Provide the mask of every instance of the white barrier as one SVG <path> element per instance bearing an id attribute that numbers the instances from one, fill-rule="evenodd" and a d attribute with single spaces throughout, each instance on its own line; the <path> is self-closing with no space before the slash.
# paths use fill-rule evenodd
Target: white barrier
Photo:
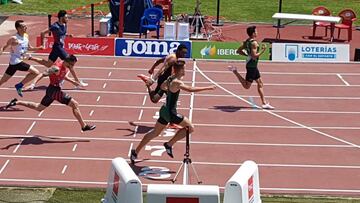
<path id="1" fill-rule="evenodd" d="M 174 22 L 165 22 L 164 29 L 164 39 L 167 40 L 176 40 L 176 26 Z"/>
<path id="2" fill-rule="evenodd" d="M 186 185 L 164 184 L 149 184 L 147 191 L 147 203 L 220 203 L 219 188 L 218 186 L 206 185 Z"/>
<path id="3" fill-rule="evenodd" d="M 119 157 L 112 160 L 112 164 L 108 180 L 108 184 L 106 193 L 104 199 L 101 201 L 104 203 L 143 203 L 142 194 L 142 184 L 137 176 L 125 160 L 125 159 Z"/>
<path id="4" fill-rule="evenodd" d="M 224 203 L 261 203 L 260 194 L 258 167 L 256 163 L 252 161 L 245 161 L 239 169 L 235 173 L 227 182 L 225 187 L 224 198 Z"/>
<path id="5" fill-rule="evenodd" d="M 100 29 L 99 34 L 102 36 L 107 36 L 109 33 L 110 27 L 111 13 L 110 13 L 104 17 L 100 19 L 99 23 L 99 27 Z"/>
<path id="6" fill-rule="evenodd" d="M 177 39 L 180 40 L 184 41 L 188 41 L 190 40 L 189 37 L 190 37 L 189 30 L 189 23 L 178 23 L 177 32 Z"/>

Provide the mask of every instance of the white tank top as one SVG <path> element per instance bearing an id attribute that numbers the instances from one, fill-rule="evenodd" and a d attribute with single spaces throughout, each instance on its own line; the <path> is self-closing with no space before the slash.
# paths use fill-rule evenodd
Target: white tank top
<path id="1" fill-rule="evenodd" d="M 27 33 L 26 35 L 25 33 L 23 37 L 18 34 L 15 35 L 17 36 L 15 36 L 19 44 L 15 46 L 11 46 L 10 58 L 10 62 L 8 62 L 12 65 L 18 64 L 18 63 L 22 62 L 22 59 L 25 53 L 27 52 L 28 48 L 29 41 Z"/>

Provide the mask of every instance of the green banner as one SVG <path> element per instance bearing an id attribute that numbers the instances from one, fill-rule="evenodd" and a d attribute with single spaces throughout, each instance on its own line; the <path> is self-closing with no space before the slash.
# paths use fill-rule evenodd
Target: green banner
<path id="1" fill-rule="evenodd" d="M 215 59 L 236 60 L 245 60 L 246 58 L 245 56 L 241 56 L 235 52 L 240 47 L 241 43 L 235 42 L 194 42 L 193 40 L 192 45 L 192 58 L 199 59 Z M 269 58 L 269 49 L 268 47 L 264 54 L 259 58 L 262 60 L 268 60 Z"/>

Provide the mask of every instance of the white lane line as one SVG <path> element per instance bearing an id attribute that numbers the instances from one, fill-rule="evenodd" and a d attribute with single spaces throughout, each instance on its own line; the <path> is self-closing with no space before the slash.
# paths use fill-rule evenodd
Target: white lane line
<path id="1" fill-rule="evenodd" d="M 0 170 L 0 174 L 2 174 L 2 173 L 10 161 L 11 160 L 7 160 Z"/>
<path id="2" fill-rule="evenodd" d="M 89 116 L 92 116 L 94 112 L 94 110 L 91 110 L 90 114 L 89 112 Z"/>
<path id="3" fill-rule="evenodd" d="M 261 109 L 261 110 L 274 116 L 281 119 L 286 121 L 297 126 L 304 128 L 321 135 L 340 142 L 350 145 L 359 149 L 360 149 L 360 146 L 353 143 L 337 137 L 331 135 L 315 129 L 316 128 L 310 127 L 305 125 L 275 113 L 269 110 L 263 109 Z M 243 98 L 226 89 L 218 84 L 206 75 L 194 64 L 194 65 L 201 75 L 205 77 L 208 80 L 221 89 L 237 98 L 242 101 L 248 104 L 250 104 L 250 102 Z M 257 106 L 255 106 L 258 108 L 261 108 Z"/>
<path id="4" fill-rule="evenodd" d="M 73 148 L 72 149 L 73 153 L 77 148 L 77 144 L 74 144 Z"/>
<path id="5" fill-rule="evenodd" d="M 41 111 L 38 115 L 38 117 L 41 117 L 44 111 L 45 110 Z"/>
<path id="6" fill-rule="evenodd" d="M 306 192 L 318 192 L 325 193 L 323 192 L 338 193 L 355 193 L 359 194 L 360 192 L 360 190 L 355 190 L 333 189 L 319 188 L 315 189 L 301 188 L 260 188 L 261 191 L 289 191 Z M 330 203 L 333 200 L 329 200 Z"/>
<path id="7" fill-rule="evenodd" d="M 344 97 L 318 96 L 320 97 L 310 96 L 286 96 L 288 95 L 282 96 L 269 95 L 265 96 L 268 98 L 287 99 L 309 99 L 314 100 L 312 99 L 321 100 L 360 100 L 360 95 L 358 98 L 357 96 L 351 97 L 350 96 Z M 112 91 L 107 91 L 101 90 L 97 91 L 83 90 L 78 90 L 70 89 L 72 90 L 67 90 L 67 92 L 85 94 L 89 93 L 92 94 L 108 94 L 127 95 L 125 96 L 134 95 L 148 95 L 148 93 L 144 92 L 138 92 Z M 200 93 L 195 96 L 200 97 L 229 97 L 229 98 L 233 97 L 233 95 L 225 94 L 212 94 Z M 11 88 L 4 88 L 0 87 L 0 90 L 9 90 L 13 91 L 13 89 Z M 190 96 L 190 94 L 183 93 L 182 96 Z M 250 95 L 239 95 L 237 96 L 243 97 L 247 97 Z M 0 102 L 8 105 L 8 101 L 4 102 Z M 341 87 L 347 87 L 343 85 L 342 85 Z M 354 84 L 350 86 L 354 87 Z M 255 98 L 259 96 L 253 96 Z"/>
<path id="8" fill-rule="evenodd" d="M 273 167 L 288 168 L 286 167 L 295 168 L 317 168 L 338 169 L 358 170 L 360 169 L 360 165 L 331 165 L 309 164 L 288 164 L 268 163 L 266 164 L 258 163 L 258 166 L 263 167 Z M 0 157 L 12 158 L 27 159 L 38 159 L 61 160 L 75 160 L 98 161 L 103 161 L 107 162 L 112 160 L 113 158 L 109 157 L 105 158 L 106 157 L 67 157 L 45 156 L 35 156 L 15 155 L 0 155 Z M 224 166 L 237 166 L 242 165 L 237 162 L 194 162 L 194 164 L 199 165 L 203 165 Z M 160 160 L 150 159 L 148 160 L 144 160 L 144 163 L 162 163 L 175 164 L 179 164 L 183 161 L 179 160 Z M 130 145 L 131 148 L 129 150 L 128 155 L 130 155 L 133 145 Z"/>
<path id="9" fill-rule="evenodd" d="M 113 64 L 114 67 L 117 63 L 117 61 L 114 61 Z"/>
<path id="10" fill-rule="evenodd" d="M 315 114 L 360 114 L 360 111 L 338 111 L 318 110 L 319 111 L 311 110 L 307 111 L 295 110 L 287 110 L 283 109 L 285 110 L 272 110 L 272 112 L 283 113 L 294 113 Z M 136 109 L 158 109 L 158 107 L 156 106 L 136 106 L 116 105 L 101 105 L 83 104 L 78 105 L 81 107 L 86 107 L 107 108 L 115 108 Z M 193 108 L 194 111 L 219 111 L 218 109 L 206 108 Z M 247 112 L 262 113 L 262 111 L 251 109 L 241 109 L 239 106 L 239 111 L 243 112 Z M 187 110 L 190 108 L 186 107 L 179 107 L 176 109 L 181 110 Z M 65 105 L 61 104 L 52 104 L 52 106 L 59 106 L 63 107 Z M 9 102 L 0 102 L 1 105 L 2 103 L 6 104 Z M 251 96 L 255 98 L 257 96 Z M 243 97 L 248 97 L 246 96 L 245 96 Z"/>
<path id="11" fill-rule="evenodd" d="M 77 181 L 61 180 L 41 179 L 13 179 L 7 178 L 9 179 L 2 178 L 4 179 L 0 179 L 0 181 L 7 182 L 12 182 L 33 183 L 47 183 L 55 184 L 57 183 L 70 184 L 79 185 L 77 184 L 90 185 L 101 185 L 105 186 L 109 183 L 105 182 L 85 181 Z M 318 192 L 322 193 L 327 192 L 336 194 L 339 193 L 346 193 L 350 194 L 354 193 L 359 194 L 360 190 L 346 189 L 341 189 L 331 188 L 333 189 L 325 188 L 310 189 L 304 188 L 260 188 L 261 191 L 289 191 L 310 192 Z M 142 184 L 146 187 L 150 184 Z M 224 187 L 219 187 L 220 189 L 224 189 Z"/>
<path id="12" fill-rule="evenodd" d="M 29 134 L 33 127 L 35 126 L 36 122 L 37 121 L 33 121 L 33 122 L 27 131 L 26 134 Z"/>
<path id="13" fill-rule="evenodd" d="M 340 79 L 346 86 L 350 86 L 350 84 L 339 74 L 336 75 L 340 78 Z"/>
<path id="14" fill-rule="evenodd" d="M 191 94 L 190 100 L 190 104 L 189 117 L 190 123 L 192 120 L 193 113 L 194 97 L 195 95 L 193 91 Z M 196 67 L 196 61 L 194 61 L 193 64 L 193 69 L 192 82 L 191 86 L 194 87 L 195 87 L 195 83 L 196 69 L 197 65 Z"/>
<path id="15" fill-rule="evenodd" d="M 145 95 L 143 101 L 142 105 L 144 106 L 146 102 L 147 96 L 148 95 Z"/>
<path id="16" fill-rule="evenodd" d="M 108 75 L 109 78 L 112 74 L 111 70 Z"/>
<path id="17" fill-rule="evenodd" d="M 14 182 L 37 183 L 59 183 L 76 184 L 82 184 L 89 185 L 87 184 L 98 185 L 105 185 L 109 184 L 106 182 L 99 182 L 81 181 L 77 181 L 59 180 L 51 180 L 29 179 L 0 179 L 0 181 L 11 182 L 11 181 Z"/>
<path id="18" fill-rule="evenodd" d="M 192 123 L 196 126 L 217 127 L 224 127 L 245 128 L 270 128 L 291 129 L 304 129 L 304 127 L 302 126 L 297 126 L 291 125 L 293 126 L 279 125 L 252 125 L 230 124 L 224 124 L 202 123 Z M 70 122 L 77 122 L 77 120 L 75 119 L 66 119 L 44 118 L 38 118 L 16 117 L 0 117 L 0 120 L 34 120 L 41 121 Z M 310 127 L 316 129 L 337 130 L 360 130 L 360 126 L 347 126 L 349 127 L 341 126 L 312 126 Z M 87 122 L 102 123 L 106 123 L 127 124 L 130 122 L 127 120 L 83 120 Z M 155 123 L 152 121 L 141 121 L 136 124 L 140 124 L 151 125 Z"/>
<path id="19" fill-rule="evenodd" d="M 302 113 L 309 114 L 307 113 L 314 114 L 360 114 L 360 111 L 338 111 L 318 110 L 308 110 L 310 111 L 304 110 L 306 111 L 298 110 L 288 110 L 285 109 L 281 110 L 272 110 L 272 112 L 283 113 Z M 81 104 L 78 106 L 82 107 L 86 107 L 105 108 L 116 108 L 135 109 L 158 109 L 158 106 L 137 106 L 117 105 L 105 105 Z M 194 111 L 219 111 L 219 109 L 211 108 L 193 108 Z M 238 111 L 245 112 L 249 112 L 262 113 L 262 111 L 251 109 L 242 109 L 239 107 Z M 183 110 L 187 110 L 190 108 L 186 107 L 179 107 L 176 109 Z M 52 106 L 59 106 L 64 107 L 64 105 L 62 104 L 52 104 Z M 0 102 L 0 104 L 6 104 L 9 102 Z M 254 97 L 255 99 L 255 96 L 251 96 Z M 248 96 L 243 96 L 246 97 Z"/>
<path id="20" fill-rule="evenodd" d="M 133 148 L 133 143 L 131 143 L 130 146 L 128 153 L 128 157 L 130 157 L 132 148 Z"/>
<path id="21" fill-rule="evenodd" d="M 104 90 L 106 88 L 107 84 L 108 83 L 104 83 L 103 88 Z"/>
<path id="22" fill-rule="evenodd" d="M 143 113 L 143 109 L 141 109 L 138 119 L 139 120 L 141 120 Z"/>
<path id="23" fill-rule="evenodd" d="M 262 146 L 267 147 L 265 146 L 278 147 L 292 147 L 297 148 L 295 147 L 306 148 L 340 148 L 344 149 L 351 148 L 355 148 L 352 146 L 343 144 L 341 145 L 335 145 L 317 144 L 313 144 L 291 143 L 261 143 L 239 142 L 220 142 L 212 141 L 214 142 L 196 141 L 192 141 L 192 144 L 213 145 L 223 145 L 246 146 Z M 69 137 L 59 136 L 51 136 L 51 138 L 60 139 L 64 139 L 89 140 L 100 141 L 109 142 L 107 141 L 115 142 L 119 141 L 128 142 L 138 142 L 142 140 L 140 139 L 119 138 L 103 137 L 79 137 L 73 136 Z M 33 137 L 29 135 L 4 135 L 0 134 L 0 137 L 3 137 L 7 138 L 11 137 L 14 138 L 22 136 L 23 137 Z M 166 140 L 158 139 L 154 139 L 153 142 L 157 142 L 162 143 Z M 138 126 L 136 126 L 134 130 L 136 133 L 138 130 Z M 185 143 L 185 141 L 177 141 L 180 143 Z M 74 149 L 76 148 L 77 144 L 75 144 L 73 148 Z M 134 138 L 137 136 L 133 136 Z"/>
<path id="24" fill-rule="evenodd" d="M 99 101 L 101 97 L 102 96 L 98 96 L 96 101 L 99 102 Z"/>
<path id="25" fill-rule="evenodd" d="M 65 165 L 62 170 L 61 173 L 62 174 L 64 174 L 68 166 L 66 165 Z"/>
<path id="26" fill-rule="evenodd" d="M 21 139 L 19 143 L 13 151 L 13 153 L 16 153 L 21 145 L 24 139 Z"/>
<path id="27" fill-rule="evenodd" d="M 135 138 L 137 136 L 138 128 L 140 126 L 137 125 L 134 130 L 134 134 L 133 137 Z M 140 141 L 140 140 L 139 139 L 139 141 Z"/>
<path id="28" fill-rule="evenodd" d="M 308 83 L 266 83 L 267 86 L 281 86 L 285 87 L 289 86 L 300 87 L 344 87 L 344 85 L 340 84 L 336 84 Z M 137 79 L 126 79 L 112 78 L 114 79 L 106 78 L 81 78 L 87 81 L 103 81 L 122 82 L 128 82 L 126 83 L 133 82 L 137 83 L 140 81 Z M 236 82 L 233 82 L 219 81 L 218 84 L 223 85 L 236 85 L 240 83 Z M 205 81 L 198 81 L 195 83 L 200 84 L 208 84 L 211 82 Z M 187 80 L 183 80 L 184 83 L 191 83 L 192 81 Z M 354 87 L 360 87 L 360 85 L 358 84 L 355 84 L 350 86 Z M 335 75 L 339 75 L 343 76 L 348 74 L 333 74 L 335 77 Z M 12 76 L 14 77 L 23 78 L 23 76 Z M 12 91 L 12 88 L 5 88 L 5 87 L 1 89 L 11 89 Z"/>
<path id="29" fill-rule="evenodd" d="M 193 114 L 194 102 L 194 98 L 195 94 L 196 93 L 192 92 L 190 98 L 189 115 L 189 119 L 191 123 L 192 121 Z M 196 62 L 195 60 L 193 64 L 192 77 L 192 81 L 191 86 L 194 87 L 195 87 L 195 83 L 196 67 Z M 192 134 L 190 132 L 189 135 L 189 140 L 191 141 Z M 185 182 L 184 182 L 185 184 L 187 183 Z"/>

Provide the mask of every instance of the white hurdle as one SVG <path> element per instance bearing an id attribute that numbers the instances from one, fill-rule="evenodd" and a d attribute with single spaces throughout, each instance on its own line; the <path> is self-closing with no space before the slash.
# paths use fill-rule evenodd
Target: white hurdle
<path id="1" fill-rule="evenodd" d="M 129 165 L 124 158 L 119 157 L 112 160 L 112 163 L 109 175 L 108 182 L 107 190 L 104 199 L 101 199 L 103 203 L 143 203 L 142 192 L 142 184 L 137 176 Z"/>
<path id="2" fill-rule="evenodd" d="M 149 184 L 147 191 L 147 203 L 220 203 L 219 187 L 212 185 L 187 185 L 165 184 Z"/>
<path id="3" fill-rule="evenodd" d="M 261 203 L 260 194 L 259 178 L 258 167 L 256 163 L 252 161 L 245 161 L 239 169 L 235 173 L 227 182 L 225 187 L 224 198 L 224 203 Z"/>

